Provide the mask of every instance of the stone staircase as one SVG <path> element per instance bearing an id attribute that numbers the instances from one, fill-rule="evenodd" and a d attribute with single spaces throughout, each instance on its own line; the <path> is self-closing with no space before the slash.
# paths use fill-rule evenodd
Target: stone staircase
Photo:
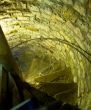
<path id="1" fill-rule="evenodd" d="M 77 93 L 77 84 L 73 82 L 69 83 L 61 82 L 63 81 L 57 82 L 58 81 L 54 82 L 40 82 L 38 86 L 38 89 L 41 91 L 46 93 L 50 96 L 54 97 L 56 100 L 65 102 L 71 104 L 72 104 L 76 103 Z"/>
<path id="2" fill-rule="evenodd" d="M 30 72 L 30 74 L 28 78 L 28 83 L 32 83 L 34 87 L 35 87 L 41 91 L 48 94 L 50 96 L 54 97 L 56 100 L 66 102 L 64 103 L 74 104 L 76 103 L 77 95 L 77 84 L 73 82 L 73 77 L 71 71 L 71 69 L 69 67 L 63 66 L 64 64 L 62 66 L 62 61 L 60 64 L 60 60 L 58 63 L 57 61 L 51 65 L 49 63 L 48 64 L 46 59 L 44 63 L 44 60 L 37 59 L 33 59 L 35 60 L 32 60 L 29 72 Z M 32 78 L 31 76 L 32 74 Z"/>

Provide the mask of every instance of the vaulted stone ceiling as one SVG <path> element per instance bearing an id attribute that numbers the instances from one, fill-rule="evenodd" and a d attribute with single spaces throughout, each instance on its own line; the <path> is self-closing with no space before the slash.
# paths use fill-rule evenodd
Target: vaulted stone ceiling
<path id="1" fill-rule="evenodd" d="M 29 70 L 30 62 L 29 58 L 34 59 L 39 58 L 37 59 L 43 59 L 42 63 L 38 60 L 39 62 L 45 66 L 46 64 L 43 63 L 44 59 L 51 59 L 49 60 L 44 63 L 48 62 L 50 66 L 54 59 L 55 60 L 61 62 L 62 69 L 66 66 L 66 67 L 70 67 L 72 73 L 74 77 L 73 80 L 78 83 L 78 89 L 79 105 L 87 110 L 91 107 L 90 105 L 91 101 L 90 102 L 91 94 L 91 44 L 91 0 L 1 0 L 0 3 L 0 24 L 4 32 L 10 46 L 13 54 L 21 69 L 21 70 L 24 74 L 28 73 L 28 74 L 32 71 L 31 68 Z M 37 75 L 42 72 L 37 69 L 33 72 Z M 26 80 L 29 80 L 29 75 L 27 75 Z M 38 70 L 38 74 L 36 73 Z M 82 101 L 81 99 L 80 97 L 82 97 Z"/>

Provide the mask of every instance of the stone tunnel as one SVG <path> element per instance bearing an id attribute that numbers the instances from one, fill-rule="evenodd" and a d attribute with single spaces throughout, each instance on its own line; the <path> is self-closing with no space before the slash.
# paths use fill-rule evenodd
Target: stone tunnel
<path id="1" fill-rule="evenodd" d="M 59 100 L 58 98 L 60 98 L 64 101 L 68 102 L 72 104 L 73 103 L 78 104 L 79 108 L 83 110 L 91 110 L 91 0 L 1 0 L 0 3 L 0 24 L 7 40 L 11 49 L 13 55 L 18 65 L 24 79 L 27 82 L 34 85 L 37 88 L 51 95 Z M 57 94 L 54 90 L 52 89 L 56 89 L 58 90 Z M 59 87 L 61 88 L 59 91 Z"/>

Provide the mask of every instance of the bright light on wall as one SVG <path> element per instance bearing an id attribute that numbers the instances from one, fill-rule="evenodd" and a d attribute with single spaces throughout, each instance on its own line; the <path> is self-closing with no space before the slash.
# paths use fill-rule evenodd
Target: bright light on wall
<path id="1" fill-rule="evenodd" d="M 7 27 L 5 22 L 1 20 L 0 23 L 0 27 L 1 25 L 2 29 L 4 32 L 5 34 L 7 31 Z"/>

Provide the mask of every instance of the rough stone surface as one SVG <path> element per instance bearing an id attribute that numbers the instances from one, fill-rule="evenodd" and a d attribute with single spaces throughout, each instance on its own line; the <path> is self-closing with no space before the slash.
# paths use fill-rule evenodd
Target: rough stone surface
<path id="1" fill-rule="evenodd" d="M 43 56 L 47 55 L 56 59 L 57 61 L 61 59 L 63 60 L 66 66 L 71 68 L 72 73 L 74 77 L 74 81 L 78 83 L 78 96 L 80 101 L 81 97 L 84 99 L 81 103 L 79 100 L 79 105 L 81 105 L 81 108 L 84 108 L 85 101 L 88 100 L 88 103 L 86 103 L 88 106 L 89 100 L 89 96 L 85 99 L 84 97 L 86 93 L 91 92 L 91 86 L 90 88 L 91 80 L 91 29 L 91 1 L 89 0 L 4 0 L 0 1 L 0 24 L 6 36 L 13 53 L 16 58 L 17 59 L 21 69 L 24 73 L 28 73 L 25 71 L 29 64 L 31 69 L 31 64 L 29 61 L 28 57 L 30 54 L 32 58 L 38 57 L 41 58 L 46 58 Z M 46 40 L 43 38 L 47 38 L 52 40 Z M 38 74 L 36 69 L 34 74 Z M 22 59 L 27 59 L 26 62 Z M 23 61 L 24 65 L 21 65 Z M 89 110 L 89 108 L 84 109 Z M 34 40 L 31 39 L 36 39 Z M 18 56 L 19 58 L 16 57 Z"/>

